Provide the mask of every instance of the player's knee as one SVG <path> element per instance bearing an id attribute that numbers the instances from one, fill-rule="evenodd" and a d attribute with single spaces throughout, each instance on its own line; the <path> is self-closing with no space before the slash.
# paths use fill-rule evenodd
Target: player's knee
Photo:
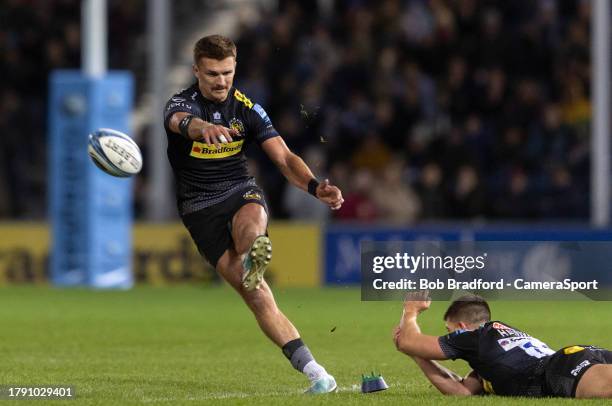
<path id="1" fill-rule="evenodd" d="M 236 251 L 241 254 L 245 253 L 249 248 L 253 241 L 257 236 L 265 233 L 267 222 L 267 216 L 265 210 L 261 205 L 252 203 L 243 206 L 235 216 L 233 220 L 232 230 L 232 234 L 235 244 Z"/>

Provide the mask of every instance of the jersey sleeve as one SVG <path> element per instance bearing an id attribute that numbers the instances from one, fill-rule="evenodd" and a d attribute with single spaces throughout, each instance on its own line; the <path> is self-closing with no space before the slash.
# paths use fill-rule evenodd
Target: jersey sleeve
<path id="1" fill-rule="evenodd" d="M 458 358 L 463 359 L 469 358 L 477 353 L 478 349 L 479 334 L 478 330 L 471 331 L 459 330 L 444 336 L 439 337 L 438 341 L 442 350 L 447 357 L 454 360 Z"/>
<path id="2" fill-rule="evenodd" d="M 266 140 L 280 135 L 279 134 L 273 125 L 271 120 L 263 108 L 258 104 L 254 104 L 246 113 L 247 125 L 255 141 L 260 145 Z"/>
<path id="3" fill-rule="evenodd" d="M 180 112 L 185 112 L 201 118 L 201 111 L 198 105 L 190 100 L 180 95 L 175 95 L 167 102 L 164 111 L 164 127 L 169 130 L 169 121 L 173 114 Z"/>

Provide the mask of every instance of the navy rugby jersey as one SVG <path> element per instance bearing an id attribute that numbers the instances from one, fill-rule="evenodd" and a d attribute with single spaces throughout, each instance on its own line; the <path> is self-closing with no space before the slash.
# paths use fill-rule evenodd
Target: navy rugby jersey
<path id="1" fill-rule="evenodd" d="M 439 337 L 439 343 L 445 355 L 454 360 L 459 358 L 465 360 L 482 379 L 485 392 L 509 396 L 542 396 L 543 368 L 548 359 L 554 352 L 547 345 L 523 332 L 498 321 L 491 321 L 472 331 L 459 330 L 445 336 Z"/>
<path id="2" fill-rule="evenodd" d="M 247 143 L 255 141 L 259 144 L 268 139 L 279 135 L 263 108 L 259 105 L 252 102 L 238 90 L 232 87 L 226 100 L 220 104 L 204 98 L 201 94 L 197 82 L 190 87 L 174 95 L 166 104 L 164 114 L 164 124 L 168 140 L 168 157 L 173 170 L 177 186 L 177 201 L 180 215 L 185 215 L 211 206 L 227 199 L 233 192 L 244 187 L 255 186 L 255 180 L 248 174 L 244 149 Z M 169 121 L 172 115 L 178 112 L 187 112 L 210 123 L 232 128 L 239 132 L 240 136 L 232 136 L 233 142 L 222 144 L 220 149 L 216 149 L 214 145 L 209 146 L 203 142 L 189 140 L 169 129 Z"/>

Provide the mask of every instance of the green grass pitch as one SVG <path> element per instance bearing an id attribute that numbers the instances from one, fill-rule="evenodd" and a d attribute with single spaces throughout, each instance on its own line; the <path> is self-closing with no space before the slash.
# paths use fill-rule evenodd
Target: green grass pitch
<path id="1" fill-rule="evenodd" d="M 360 291 L 354 288 L 320 289 L 277 289 L 275 293 L 280 307 L 296 325 L 315 356 L 338 380 L 339 392 L 328 396 L 313 398 L 300 394 L 307 386 L 306 379 L 291 368 L 279 349 L 272 345 L 259 330 L 250 313 L 235 293 L 225 287 L 205 288 L 193 286 L 178 286 L 162 288 L 138 287 L 130 291 L 92 291 L 77 289 L 58 290 L 46 287 L 19 287 L 0 288 L 0 385 L 72 385 L 79 401 L 31 401 L 35 404 L 225 404 L 229 405 L 312 404 L 340 405 L 355 404 L 430 404 L 434 405 L 481 404 L 555 404 L 576 402 L 572 400 L 544 399 L 534 400 L 494 397 L 454 398 L 441 396 L 425 379 L 410 359 L 396 352 L 391 341 L 391 330 L 400 317 L 400 302 L 360 302 Z M 527 331 L 555 348 L 568 344 L 589 343 L 612 348 L 611 302 L 493 302 L 494 316 Z M 358 391 L 361 373 L 381 372 L 391 388 L 387 391 L 364 395 Z M 422 329 L 429 334 L 445 334 L 441 316 L 447 303 L 435 303 L 422 317 Z M 445 363 L 462 375 L 469 369 L 464 362 Z M 30 402 L 0 400 L 0 403 L 23 405 Z M 586 401 L 579 404 L 602 404 L 597 401 Z"/>

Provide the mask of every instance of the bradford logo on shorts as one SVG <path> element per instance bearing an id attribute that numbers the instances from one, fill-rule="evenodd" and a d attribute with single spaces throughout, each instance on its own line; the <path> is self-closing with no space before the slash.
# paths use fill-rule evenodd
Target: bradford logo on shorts
<path id="1" fill-rule="evenodd" d="M 240 133 L 241 136 L 244 136 L 245 130 L 244 123 L 243 125 L 242 121 L 236 118 L 232 118 L 229 123 L 230 128 L 235 130 Z"/>
<path id="2" fill-rule="evenodd" d="M 256 191 L 251 189 L 244 194 L 243 197 L 246 200 L 261 200 L 261 194 Z"/>
<path id="3" fill-rule="evenodd" d="M 572 375 L 574 376 L 578 376 L 578 375 L 582 369 L 591 364 L 590 361 L 586 360 L 584 360 L 574 368 L 571 372 Z"/>

